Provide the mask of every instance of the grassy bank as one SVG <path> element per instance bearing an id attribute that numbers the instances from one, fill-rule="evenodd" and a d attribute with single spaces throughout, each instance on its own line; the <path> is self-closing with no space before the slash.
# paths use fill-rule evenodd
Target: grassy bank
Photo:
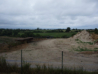
<path id="1" fill-rule="evenodd" d="M 22 43 L 17 41 L 15 41 L 15 39 L 11 37 L 0 37 L 0 53 L 3 52 L 8 52 L 13 50 L 13 48 L 17 48 L 22 45 Z"/>
<path id="2" fill-rule="evenodd" d="M 22 74 L 63 74 L 61 73 L 66 74 L 98 74 L 98 72 L 91 72 L 83 71 L 83 69 L 81 68 L 77 70 L 75 69 L 71 70 L 73 69 L 64 68 L 63 70 L 60 68 L 54 68 L 51 66 L 46 67 L 45 65 L 41 66 L 40 65 L 36 65 L 36 67 L 35 68 L 31 68 L 29 63 L 24 62 L 22 68 L 22 70 L 21 68 L 17 66 L 17 64 L 12 65 L 6 62 L 5 58 L 4 57 L 0 57 L 0 74 L 21 74 L 21 70 L 22 71 Z"/>

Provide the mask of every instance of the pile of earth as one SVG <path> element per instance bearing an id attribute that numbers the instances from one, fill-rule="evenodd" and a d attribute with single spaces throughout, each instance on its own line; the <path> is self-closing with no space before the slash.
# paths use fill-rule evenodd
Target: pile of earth
<path id="1" fill-rule="evenodd" d="M 91 34 L 85 30 L 84 30 L 80 32 L 79 32 L 75 35 L 73 37 L 74 39 L 78 39 L 84 42 L 92 42 L 93 40 Z"/>

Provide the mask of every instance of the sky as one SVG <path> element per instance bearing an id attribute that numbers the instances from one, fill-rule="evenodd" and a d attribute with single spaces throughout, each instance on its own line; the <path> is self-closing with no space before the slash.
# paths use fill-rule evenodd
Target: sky
<path id="1" fill-rule="evenodd" d="M 87 29 L 91 29 L 98 28 L 98 0 L 0 0 L 0 28 L 5 28 L 18 29 L 16 28 L 25 29 L 34 29 L 38 28 L 47 29 L 57 29 L 59 28 L 64 29 L 68 27 L 74 28 Z"/>

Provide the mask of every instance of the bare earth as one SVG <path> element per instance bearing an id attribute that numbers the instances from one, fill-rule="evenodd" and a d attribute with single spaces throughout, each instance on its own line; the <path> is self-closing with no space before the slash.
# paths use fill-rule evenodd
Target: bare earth
<path id="1" fill-rule="evenodd" d="M 89 45 L 91 44 L 76 43 L 78 42 L 74 40 L 77 39 L 79 39 L 83 41 L 87 42 L 91 41 L 90 42 L 94 41 L 90 38 L 90 35 L 85 31 L 84 30 L 82 34 L 82 32 L 76 35 L 72 38 L 64 39 L 49 39 L 37 42 L 28 43 L 30 44 L 25 48 L 22 49 L 23 54 L 22 55 L 23 55 L 23 59 L 30 63 L 31 63 L 32 67 L 33 66 L 37 64 L 41 64 L 40 65 L 44 64 L 49 65 L 53 65 L 55 67 L 61 67 L 62 53 L 61 55 L 62 50 L 64 52 L 63 57 L 64 67 L 71 68 L 82 68 L 88 71 L 97 71 L 98 69 L 98 54 L 96 50 L 96 52 L 92 51 L 84 52 L 84 54 L 78 51 L 76 51 L 73 49 L 79 47 L 77 46 L 89 48 L 93 50 L 94 48 L 98 48 L 98 45 L 97 44 Z M 19 50 L 15 51 L 6 53 L 1 53 L 0 56 L 5 56 L 7 60 L 11 63 L 15 63 L 20 64 L 21 54 L 21 51 Z M 84 37 L 83 33 L 84 34 L 87 33 Z M 14 60 L 16 61 L 13 61 Z"/>

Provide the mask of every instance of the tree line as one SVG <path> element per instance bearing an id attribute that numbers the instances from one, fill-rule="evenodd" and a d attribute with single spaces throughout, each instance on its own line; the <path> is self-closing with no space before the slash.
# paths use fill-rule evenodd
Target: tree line
<path id="1" fill-rule="evenodd" d="M 5 36 L 18 37 L 41 37 L 40 34 L 37 34 L 38 33 L 66 33 L 67 31 L 67 33 L 75 31 L 73 32 L 79 32 L 84 29 L 72 29 L 69 27 L 66 28 L 68 29 L 41 29 L 39 28 L 31 30 L 32 29 L 0 29 L 0 36 Z M 98 33 L 98 29 L 96 28 L 94 29 L 87 29 L 87 31 L 96 33 L 97 35 Z M 35 32 L 36 34 L 34 34 Z"/>

